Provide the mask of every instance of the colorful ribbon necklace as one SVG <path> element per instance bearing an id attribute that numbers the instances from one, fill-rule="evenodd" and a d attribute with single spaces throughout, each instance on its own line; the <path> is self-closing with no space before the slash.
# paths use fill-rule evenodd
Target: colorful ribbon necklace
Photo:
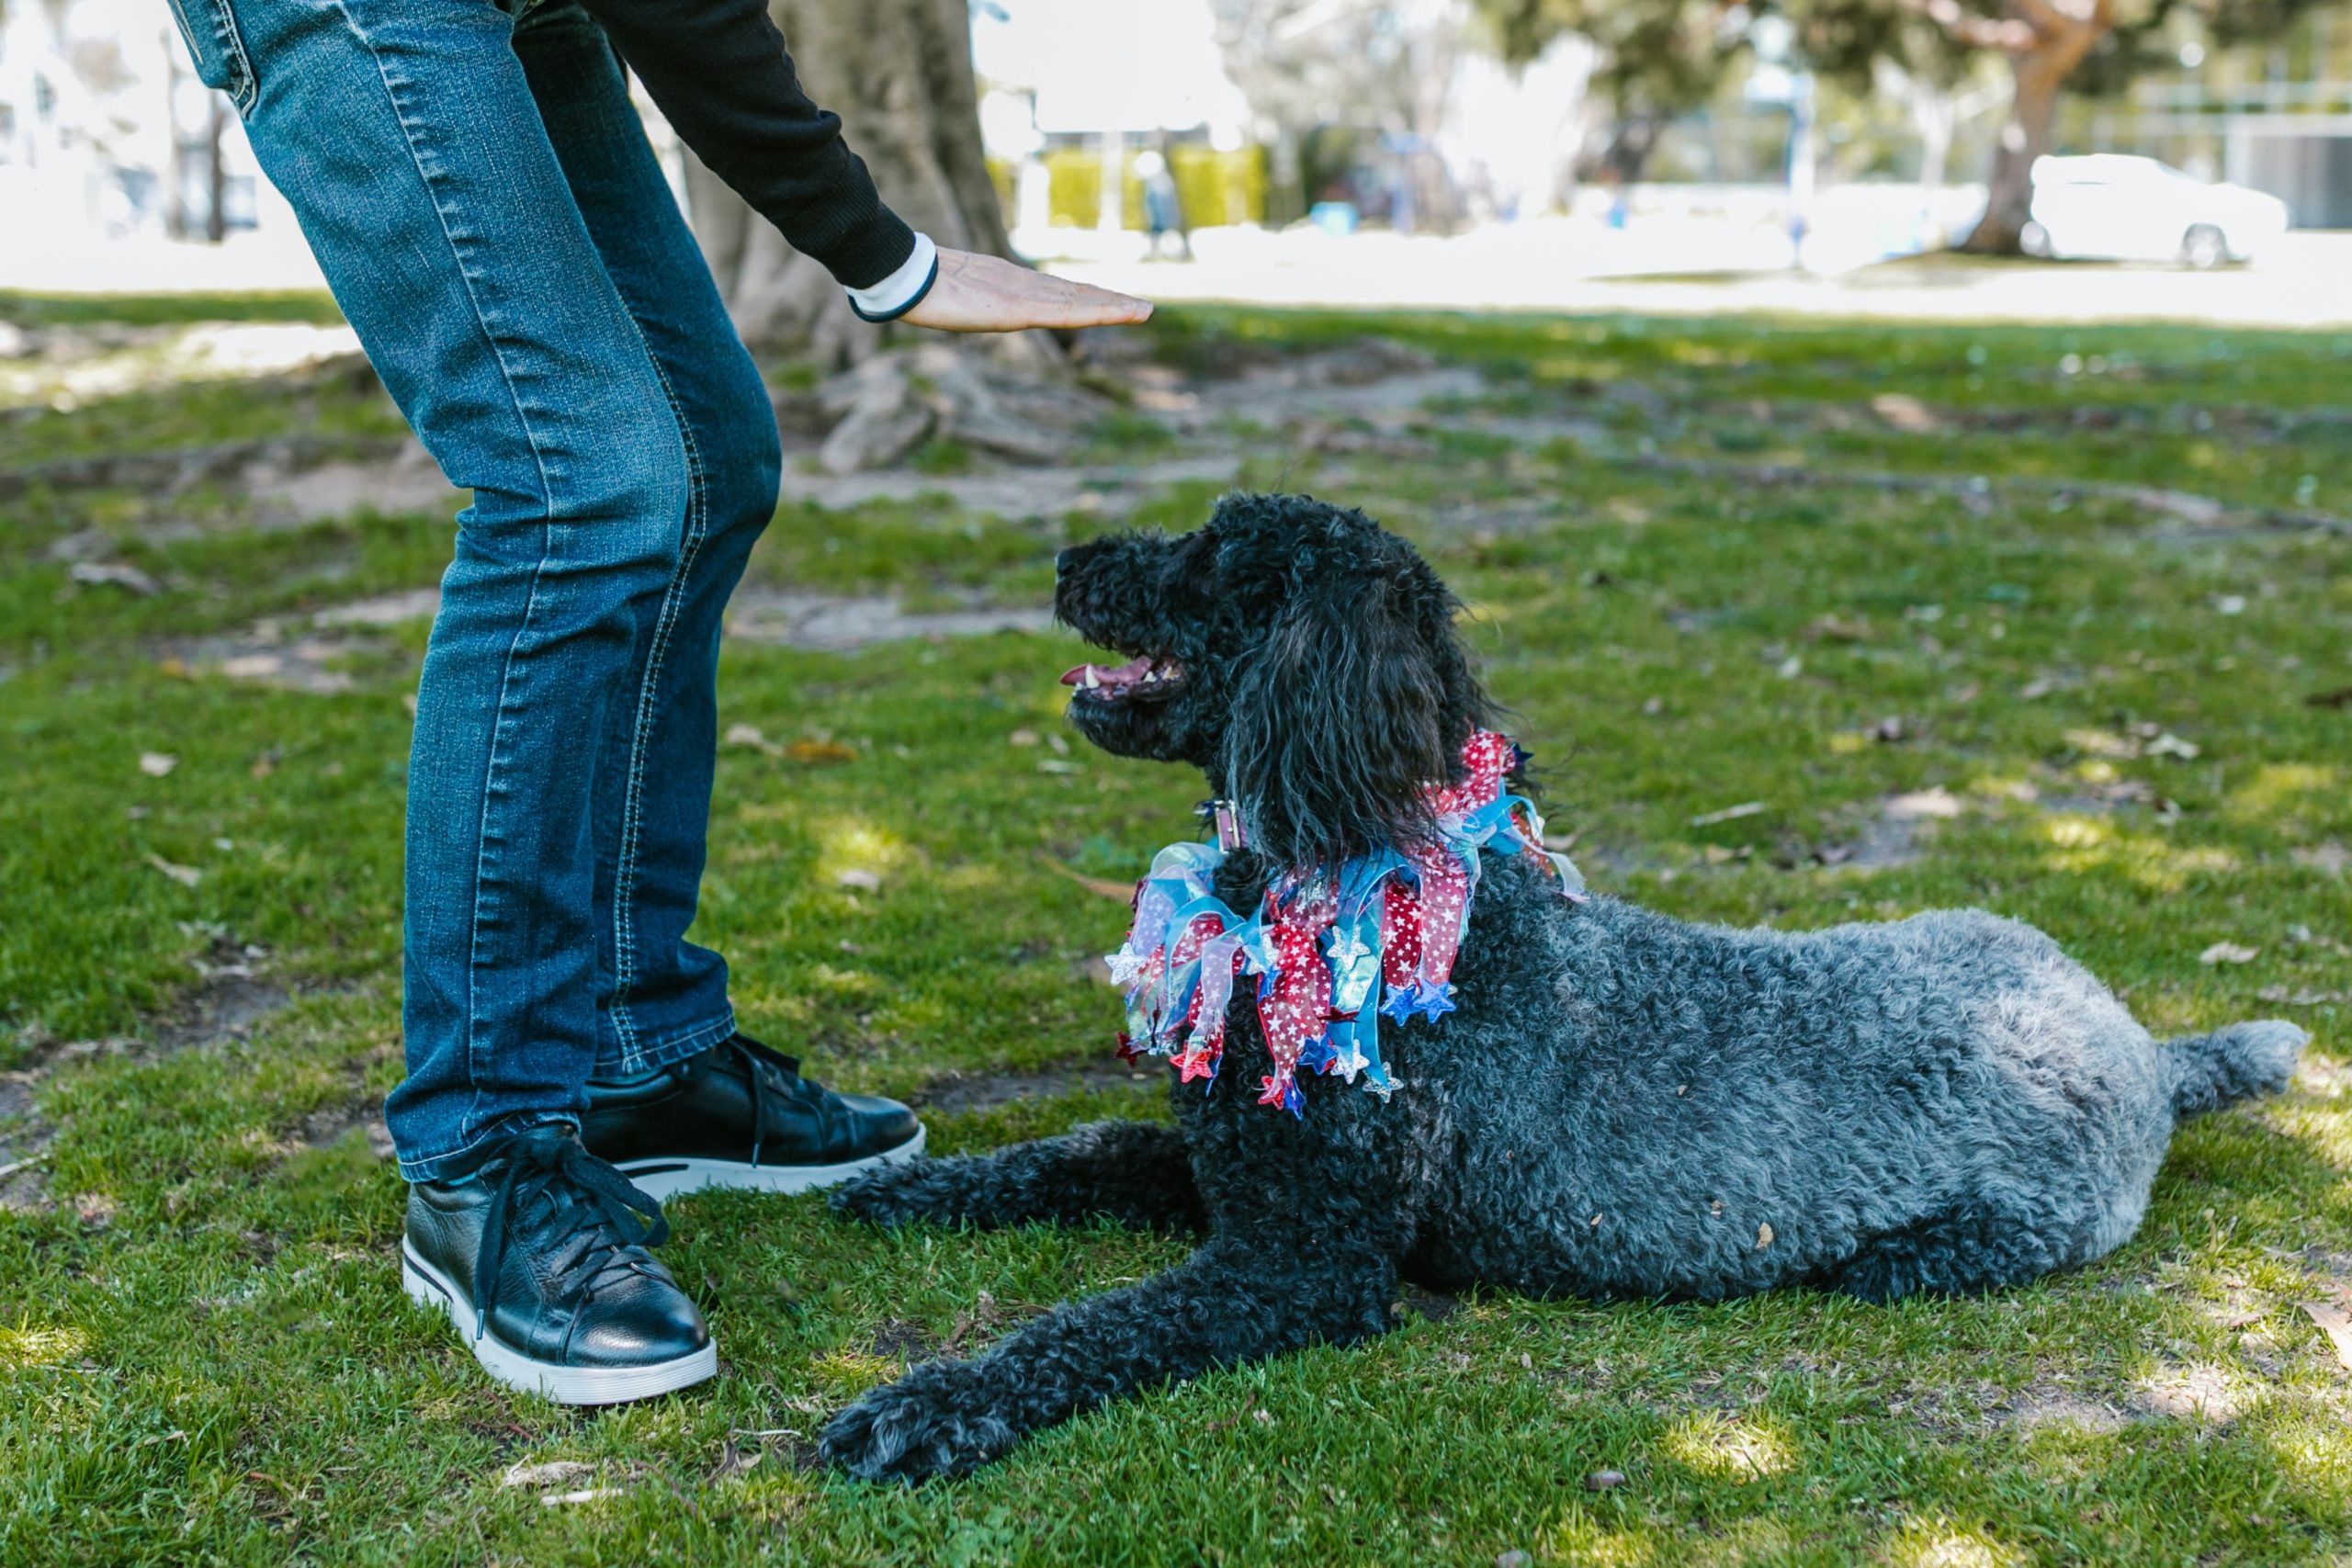
<path id="1" fill-rule="evenodd" d="M 1453 1010 L 1451 973 L 1466 931 L 1485 847 L 1521 854 L 1557 880 L 1562 897 L 1582 902 L 1584 883 L 1567 860 L 1543 850 L 1543 824 L 1531 801 L 1504 791 L 1505 779 L 1526 757 L 1507 736 L 1480 730 L 1464 747 L 1464 783 L 1426 791 L 1438 837 L 1405 851 L 1384 849 L 1350 860 L 1330 874 L 1294 869 L 1272 882 L 1258 910 L 1244 919 L 1216 897 L 1214 875 L 1240 837 L 1229 807 L 1217 807 L 1218 843 L 1178 843 L 1159 851 L 1135 894 L 1133 924 L 1122 950 L 1107 958 L 1114 982 L 1125 987 L 1127 1025 L 1119 1050 L 1130 1061 L 1146 1054 L 1170 1058 L 1183 1082 L 1216 1078 L 1235 976 L 1257 976 L 1257 1010 L 1274 1070 L 1261 1079 L 1258 1102 L 1304 1113 L 1297 1076 L 1301 1068 L 1336 1074 L 1385 1098 L 1397 1087 L 1381 1055 L 1377 1020 L 1436 1019 Z"/>

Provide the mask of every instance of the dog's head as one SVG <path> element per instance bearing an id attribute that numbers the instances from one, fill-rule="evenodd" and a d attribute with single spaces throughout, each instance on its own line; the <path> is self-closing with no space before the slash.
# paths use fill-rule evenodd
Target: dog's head
<path id="1" fill-rule="evenodd" d="M 1378 845 L 1419 841 L 1432 829 L 1424 793 L 1431 784 L 1458 782 L 1462 747 L 1492 716 L 1453 627 L 1459 603 L 1413 547 L 1360 513 L 1298 496 L 1234 494 L 1221 501 L 1206 526 L 1184 536 L 1116 535 L 1064 551 L 1059 560 L 1056 615 L 1091 643 L 1129 656 L 1123 666 L 1081 665 L 1063 678 L 1075 688 L 1069 716 L 1084 737 L 1113 753 L 1201 765 L 1216 792 L 1238 807 L 1251 847 L 1285 866 L 1329 865 Z"/>

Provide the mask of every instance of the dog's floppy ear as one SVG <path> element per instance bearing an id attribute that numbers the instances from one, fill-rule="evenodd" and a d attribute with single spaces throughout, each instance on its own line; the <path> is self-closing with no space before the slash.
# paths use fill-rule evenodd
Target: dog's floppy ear
<path id="1" fill-rule="evenodd" d="M 1461 749 L 1483 704 L 1451 626 L 1455 602 L 1423 562 L 1408 554 L 1400 561 L 1340 564 L 1327 556 L 1303 564 L 1277 622 L 1240 675 L 1225 733 L 1224 791 L 1238 806 L 1251 847 L 1286 867 L 1331 865 L 1378 844 L 1404 845 L 1425 837 L 1432 827 L 1423 791 L 1431 784 L 1453 780 Z"/>

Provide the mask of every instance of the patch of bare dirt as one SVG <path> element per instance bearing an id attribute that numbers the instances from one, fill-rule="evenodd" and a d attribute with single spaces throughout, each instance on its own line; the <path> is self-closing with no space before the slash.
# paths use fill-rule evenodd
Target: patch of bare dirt
<path id="1" fill-rule="evenodd" d="M 742 639 L 817 650 L 844 651 L 885 642 L 987 635 L 1003 631 L 1041 632 L 1051 626 L 1051 610 L 1042 606 L 993 606 L 976 604 L 967 608 L 944 611 L 908 611 L 895 598 L 836 596 L 783 591 L 750 589 L 739 592 L 730 607 L 727 633 Z"/>
<path id="2" fill-rule="evenodd" d="M 1065 1065 L 1020 1073 L 950 1074 L 932 1081 L 909 1098 L 910 1105 L 944 1114 L 987 1110 L 1016 1101 L 1091 1091 L 1142 1094 L 1159 1090 L 1168 1075 L 1157 1063 L 1127 1065 L 1114 1058 Z"/>
<path id="3" fill-rule="evenodd" d="M 34 1212 L 47 1206 L 47 1183 L 44 1162 L 52 1132 L 35 1104 L 35 1091 L 40 1077 L 39 1071 L 26 1070 L 0 1074 L 0 1211 Z"/>
<path id="4" fill-rule="evenodd" d="M 375 456 L 329 458 L 304 466 L 267 453 L 238 475 L 238 485 L 255 511 L 255 521 L 263 525 L 294 525 L 348 516 L 364 510 L 384 514 L 420 512 L 451 512 L 467 502 L 468 492 L 453 489 L 422 445 L 410 441 Z"/>
<path id="5" fill-rule="evenodd" d="M 1230 454 L 1203 454 L 1134 465 L 1065 466 L 1040 469 L 987 470 L 948 475 L 924 475 L 902 468 L 839 474 L 793 469 L 783 477 L 782 498 L 840 512 L 877 501 L 906 502 L 926 495 L 944 495 L 966 510 L 1011 521 L 1059 517 L 1077 511 L 1111 519 L 1125 515 L 1169 487 L 1184 483 L 1232 484 L 1240 471 L 1240 457 Z"/>
<path id="6" fill-rule="evenodd" d="M 2102 1435 L 2121 1431 L 2129 1421 L 2123 1408 L 2069 1391 L 2033 1388 L 2026 1391 L 2002 1412 L 1998 1423 L 2008 1429 L 2029 1434 L 2051 1428 L 2067 1428 Z"/>
<path id="7" fill-rule="evenodd" d="M 440 605 L 437 587 L 374 596 L 319 612 L 304 624 L 266 618 L 241 634 L 168 644 L 164 656 L 187 671 L 313 694 L 334 694 L 354 691 L 358 683 L 341 664 L 354 658 L 379 658 L 397 651 L 393 643 L 364 633 L 433 618 Z M 823 651 L 848 651 L 880 643 L 989 635 L 1005 631 L 1040 633 L 1051 626 L 1051 609 L 1042 606 L 999 606 L 975 600 L 967 607 L 938 611 L 908 609 L 895 597 L 833 595 L 746 588 L 732 602 L 727 631 L 743 640 Z"/>

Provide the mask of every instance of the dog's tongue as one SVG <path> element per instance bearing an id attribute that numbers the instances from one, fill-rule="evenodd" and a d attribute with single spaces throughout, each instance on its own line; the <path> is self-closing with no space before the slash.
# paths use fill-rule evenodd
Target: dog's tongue
<path id="1" fill-rule="evenodd" d="M 1069 686 L 1090 684 L 1101 686 L 1125 686 L 1140 682 L 1154 662 L 1148 657 L 1139 657 L 1117 668 L 1107 668 L 1083 663 L 1069 670 L 1060 679 L 1060 683 Z M 1093 676 L 1091 683 L 1087 680 L 1091 671 Z"/>

